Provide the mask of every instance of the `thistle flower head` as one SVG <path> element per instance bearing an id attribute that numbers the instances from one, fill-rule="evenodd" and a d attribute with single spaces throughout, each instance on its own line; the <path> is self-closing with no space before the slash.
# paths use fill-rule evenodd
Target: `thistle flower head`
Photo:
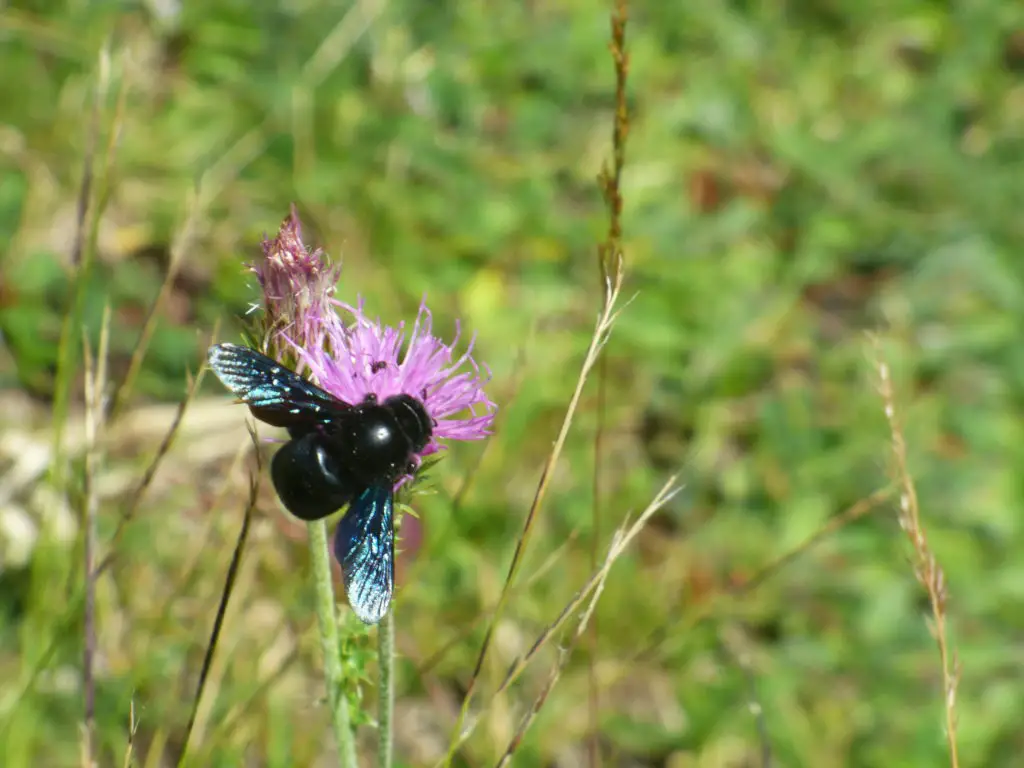
<path id="1" fill-rule="evenodd" d="M 320 249 L 310 249 L 303 243 L 301 223 L 293 204 L 289 214 L 284 220 L 275 239 L 264 238 L 262 245 L 264 257 L 260 262 L 247 266 L 256 275 L 263 293 L 263 345 L 273 357 L 280 359 L 290 349 L 282 337 L 286 336 L 299 344 L 316 335 L 321 326 L 339 322 L 332 306 L 333 297 L 340 274 L 340 265 L 332 265 L 326 254 Z"/>
<path id="2" fill-rule="evenodd" d="M 456 357 L 460 331 L 449 344 L 433 334 L 432 316 L 424 301 L 410 330 L 402 322 L 394 328 L 368 318 L 361 300 L 354 307 L 333 297 L 341 268 L 331 266 L 322 250 L 309 250 L 301 240 L 301 225 L 293 206 L 274 240 L 264 239 L 262 263 L 250 266 L 262 286 L 264 312 L 256 326 L 263 352 L 224 343 L 210 348 L 210 364 L 221 380 L 260 420 L 289 430 L 289 437 L 271 463 L 271 476 L 282 503 L 301 520 L 319 520 L 346 503 L 349 507 L 335 534 L 334 553 L 342 568 L 349 600 L 360 619 L 372 625 L 386 615 L 393 591 L 393 491 L 411 478 L 425 457 L 443 448 L 439 440 L 477 440 L 490 433 L 496 407 L 483 390 L 491 375 L 481 371 L 472 355 L 473 341 Z M 301 379 L 301 371 L 316 379 L 317 389 Z"/>
<path id="3" fill-rule="evenodd" d="M 349 318 L 349 323 L 324 324 L 319 327 L 317 337 L 304 346 L 295 345 L 295 352 L 324 389 L 345 402 L 358 404 L 371 395 L 382 401 L 399 394 L 409 395 L 421 401 L 434 423 L 432 438 L 418 458 L 427 456 L 442 449 L 437 440 L 476 440 L 489 435 L 496 406 L 485 394 L 484 387 L 491 377 L 488 371 L 482 371 L 472 355 L 473 339 L 457 358 L 455 351 L 461 334 L 457 328 L 454 340 L 447 344 L 433 333 L 431 312 L 423 302 L 411 330 L 407 332 L 404 322 L 395 327 L 384 326 L 379 320 L 371 321 L 364 312 L 363 303 L 353 306 L 335 301 L 342 315 Z"/>
<path id="4" fill-rule="evenodd" d="M 496 407 L 483 391 L 490 373 L 480 369 L 472 354 L 473 341 L 456 357 L 460 333 L 457 326 L 455 337 L 449 344 L 433 334 L 431 311 L 423 302 L 410 331 L 403 322 L 394 328 L 368 318 L 361 300 L 354 306 L 334 298 L 340 271 L 320 248 L 312 249 L 303 244 L 301 224 L 294 205 L 274 238 L 263 240 L 264 259 L 248 267 L 257 277 L 263 292 L 262 347 L 272 358 L 313 376 L 321 387 L 346 403 L 357 405 L 372 395 L 382 402 L 397 394 L 407 394 L 421 401 L 434 424 L 431 440 L 416 457 L 417 461 L 442 449 L 441 440 L 479 440 L 490 433 Z"/>

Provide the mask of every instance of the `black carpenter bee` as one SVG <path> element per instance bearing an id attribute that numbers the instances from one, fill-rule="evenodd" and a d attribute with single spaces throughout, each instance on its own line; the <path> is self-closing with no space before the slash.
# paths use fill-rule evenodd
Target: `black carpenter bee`
<path id="1" fill-rule="evenodd" d="M 209 348 L 209 364 L 223 384 L 249 407 L 255 417 L 269 425 L 286 428 L 290 439 L 278 450 L 271 462 L 271 479 L 283 505 L 295 516 L 308 521 L 322 519 L 348 504 L 349 508 L 339 524 L 334 541 L 335 554 L 341 564 L 349 601 L 358 617 L 367 624 L 376 624 L 386 613 L 392 596 L 394 567 L 393 486 L 400 477 L 414 470 L 413 456 L 423 450 L 431 438 L 434 423 L 420 400 L 403 393 L 379 402 L 373 394 L 357 405 L 343 402 L 267 356 L 244 346 L 223 343 Z"/>

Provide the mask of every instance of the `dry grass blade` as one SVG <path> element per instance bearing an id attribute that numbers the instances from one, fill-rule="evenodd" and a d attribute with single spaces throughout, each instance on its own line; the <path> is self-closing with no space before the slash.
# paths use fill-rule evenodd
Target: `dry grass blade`
<path id="1" fill-rule="evenodd" d="M 141 499 L 151 484 L 161 464 L 173 443 L 188 408 L 194 400 L 199 390 L 207 368 L 203 363 L 194 378 L 189 375 L 188 386 L 185 396 L 177 408 L 175 415 L 154 456 L 125 505 L 112 537 L 109 551 L 96 570 L 97 577 L 112 564 L 125 529 L 134 517 Z M 219 321 L 214 327 L 211 337 L 211 341 L 216 338 L 219 332 Z"/>
<path id="2" fill-rule="evenodd" d="M 626 26 L 628 18 L 628 3 L 624 0 L 617 0 L 611 16 L 611 37 L 609 45 L 613 61 L 616 81 L 615 94 L 615 115 L 612 128 L 613 163 L 610 169 L 603 169 L 599 180 L 608 214 L 609 228 L 606 240 L 598 249 L 598 262 L 602 285 L 606 285 L 609 274 L 621 274 L 624 268 L 622 245 L 622 209 L 621 178 L 625 163 L 626 140 L 629 128 L 629 116 L 626 95 L 629 56 L 626 52 Z M 602 536 L 601 515 L 605 417 L 607 409 L 607 357 L 602 356 L 597 374 L 597 414 L 594 442 L 592 504 L 591 569 L 596 568 Z M 595 667 L 599 625 L 596 619 L 591 622 L 588 640 L 591 651 L 588 664 L 589 761 L 592 768 L 600 764 L 599 738 L 599 694 Z"/>
<path id="3" fill-rule="evenodd" d="M 880 339 L 871 337 L 874 354 L 874 362 L 879 381 L 878 386 L 891 436 L 892 471 L 900 489 L 899 510 L 899 521 L 911 544 L 915 576 L 927 593 L 931 610 L 930 630 L 936 642 L 939 652 L 944 693 L 945 732 L 952 768 L 959 768 L 957 737 L 956 693 L 960 675 L 960 668 L 955 649 L 949 643 L 947 628 L 947 591 L 944 573 L 929 545 L 926 533 L 921 517 L 916 489 L 908 465 L 906 441 L 896 408 L 894 389 L 890 368 L 883 355 Z"/>
<path id="4" fill-rule="evenodd" d="M 523 718 L 520 725 L 502 756 L 496 764 L 498 768 L 509 765 L 513 755 L 520 745 L 527 730 L 545 703 L 551 691 L 559 679 L 569 652 L 565 649 L 560 649 L 558 657 L 544 686 Z M 594 758 L 593 752 L 590 758 Z"/>
<path id="5" fill-rule="evenodd" d="M 179 765 L 183 765 L 187 755 L 198 712 L 230 600 L 238 573 L 248 536 L 252 517 L 257 504 L 262 468 L 257 449 L 257 465 L 250 477 L 249 494 L 245 508 L 242 525 L 234 548 L 209 639 L 206 648 L 188 722 L 185 730 L 182 753 Z M 258 439 L 253 429 L 250 434 L 254 445 L 258 446 Z"/>
<path id="6" fill-rule="evenodd" d="M 87 337 L 83 331 L 83 348 L 85 375 L 85 420 L 86 448 L 84 457 L 82 519 L 84 594 L 83 618 L 84 630 L 83 672 L 85 754 L 91 766 L 94 762 L 95 736 L 95 704 L 96 700 L 94 666 L 97 645 L 95 609 L 95 577 L 93 571 L 93 562 L 96 545 L 96 526 L 98 507 L 95 480 L 99 458 L 99 442 L 104 420 L 104 391 L 106 385 L 110 314 L 109 305 L 104 308 L 97 357 L 94 364 Z"/>
<path id="7" fill-rule="evenodd" d="M 110 83 L 111 72 L 110 51 L 105 44 L 98 55 L 98 71 L 89 120 L 82 165 L 82 176 L 76 202 L 75 227 L 70 258 L 71 267 L 80 269 L 85 258 L 88 240 L 89 211 L 92 200 L 96 152 L 99 140 L 102 106 L 106 99 Z"/>
<path id="8" fill-rule="evenodd" d="M 545 496 L 551 475 L 559 459 L 573 421 L 586 382 L 598 359 L 618 315 L 616 307 L 622 284 L 622 273 L 618 272 L 606 284 L 605 301 L 601 311 L 571 399 L 567 408 L 559 434 L 546 461 L 532 502 L 516 545 L 503 588 L 486 633 L 465 693 L 445 764 L 450 762 L 471 702 L 475 687 L 489 649 L 494 629 L 502 614 L 531 534 L 536 517 Z"/>
<path id="9" fill-rule="evenodd" d="M 635 521 L 622 526 L 613 538 L 601 568 L 595 572 L 567 604 L 553 622 L 544 629 L 524 655 L 513 661 L 503 681 L 494 692 L 491 703 L 512 685 L 537 654 L 591 595 L 600 590 L 612 566 L 654 514 L 674 497 L 680 489 L 675 485 L 676 477 L 672 476 Z M 456 731 L 449 755 L 437 764 L 442 765 L 448 763 L 455 750 L 468 739 L 488 709 L 489 703 L 464 728 Z M 586 627 L 596 602 L 591 600 L 578 627 L 580 632 Z"/>
<path id="10" fill-rule="evenodd" d="M 570 641 L 566 646 L 559 649 L 558 657 L 544 686 L 523 718 L 517 730 L 497 766 L 507 766 L 530 726 L 546 702 L 551 691 L 559 679 L 571 655 L 571 652 L 591 623 L 597 603 L 603 591 L 609 569 L 604 567 L 599 573 L 599 577 L 593 589 L 587 606 Z M 596 732 L 592 732 L 590 756 L 592 760 L 599 760 L 598 743 L 596 739 Z M 621 529 L 616 536 L 623 535 Z"/>
<path id="11" fill-rule="evenodd" d="M 417 668 L 417 673 L 421 675 L 429 674 L 444 658 L 451 650 L 469 637 L 481 622 L 493 616 L 496 606 L 478 613 L 468 626 L 463 627 L 458 633 L 440 648 L 425 659 Z M 572 531 L 565 541 L 551 553 L 539 567 L 532 571 L 528 579 L 520 585 L 515 586 L 512 594 L 517 595 L 526 591 L 539 580 L 557 563 L 561 561 L 565 553 L 580 535 L 578 529 Z"/>

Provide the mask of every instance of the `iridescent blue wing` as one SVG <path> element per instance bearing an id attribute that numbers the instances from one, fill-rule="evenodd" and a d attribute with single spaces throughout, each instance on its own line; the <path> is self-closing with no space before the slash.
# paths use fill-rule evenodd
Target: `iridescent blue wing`
<path id="1" fill-rule="evenodd" d="M 208 354 L 210 367 L 226 387 L 240 400 L 247 404 L 256 418 L 273 426 L 294 428 L 311 427 L 318 423 L 327 423 L 350 407 L 346 404 L 270 358 L 250 348 L 234 344 L 224 343 L 210 347 Z"/>
<path id="2" fill-rule="evenodd" d="M 386 615 L 393 592 L 394 572 L 393 493 L 390 487 L 372 486 L 363 491 L 351 504 L 338 526 L 334 541 L 335 555 L 341 565 L 349 602 L 358 618 L 366 624 L 376 624 Z"/>

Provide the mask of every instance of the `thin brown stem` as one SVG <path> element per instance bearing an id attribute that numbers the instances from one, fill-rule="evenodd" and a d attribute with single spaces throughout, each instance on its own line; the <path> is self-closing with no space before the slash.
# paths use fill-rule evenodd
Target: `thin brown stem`
<path id="1" fill-rule="evenodd" d="M 75 275 L 71 300 L 63 319 L 58 348 L 58 359 L 53 401 L 53 460 L 51 464 L 51 481 L 58 488 L 64 485 L 64 432 L 71 398 L 72 384 L 77 373 L 78 349 L 78 335 L 82 326 L 82 311 L 95 242 L 95 235 L 102 209 L 101 194 L 96 194 L 96 155 L 100 140 L 103 107 L 106 102 L 111 81 L 111 56 L 109 45 L 105 43 L 98 55 L 96 80 L 86 132 L 80 183 L 76 200 L 75 224 L 70 259 Z M 113 154 L 109 151 L 105 167 L 109 168 Z M 119 116 L 115 116 L 115 125 L 120 124 Z"/>
<path id="2" fill-rule="evenodd" d="M 546 702 L 550 692 L 559 679 L 570 657 L 573 647 L 578 643 L 593 619 L 597 603 L 602 593 L 609 573 L 608 569 L 602 569 L 599 573 L 587 606 L 583 613 L 572 637 L 566 645 L 558 650 L 557 659 L 543 688 L 526 714 L 498 764 L 499 768 L 509 764 L 527 731 Z M 596 737 L 596 732 L 591 736 Z"/>
<path id="3" fill-rule="evenodd" d="M 626 0 L 617 0 L 611 16 L 611 35 L 609 44 L 615 72 L 615 113 L 612 129 L 613 157 L 611 167 L 603 169 L 599 182 L 607 210 L 609 226 L 606 240 L 598 247 L 598 261 L 602 287 L 606 285 L 610 274 L 621 274 L 623 270 L 622 229 L 622 204 L 621 179 L 624 166 L 629 120 L 626 93 L 628 73 L 628 55 L 626 51 L 626 26 L 628 18 L 628 4 Z M 602 535 L 601 510 L 604 491 L 602 484 L 607 395 L 608 357 L 602 355 L 597 374 L 597 414 L 594 442 L 592 504 L 591 569 L 596 568 Z M 587 645 L 589 649 L 588 670 L 588 713 L 589 725 L 588 752 L 590 768 L 597 768 L 601 763 L 599 733 L 600 708 L 599 689 L 596 673 L 596 660 L 598 651 L 599 623 L 595 616 L 588 626 Z"/>
<path id="4" fill-rule="evenodd" d="M 452 638 L 418 665 L 417 672 L 420 676 L 429 674 L 446 656 L 451 650 L 457 646 L 474 632 L 479 624 L 493 615 L 496 606 L 480 612 Z M 537 582 L 556 564 L 562 561 L 565 552 L 575 541 L 579 535 L 579 531 L 575 530 L 570 533 L 565 542 L 555 549 L 540 566 L 531 571 L 529 578 L 513 588 L 513 595 L 518 595 L 526 591 Z"/>
<path id="5" fill-rule="evenodd" d="M 612 540 L 602 565 L 566 605 L 555 620 L 544 629 L 524 655 L 514 660 L 501 683 L 497 688 L 490 700 L 465 727 L 456 728 L 448 756 L 439 761 L 438 765 L 448 764 L 454 751 L 468 739 L 492 703 L 514 683 L 540 651 L 592 594 L 601 589 L 610 569 L 653 515 L 673 498 L 679 490 L 674 475 L 660 490 L 635 521 L 623 525 L 616 533 Z M 580 633 L 586 628 L 596 603 L 591 600 L 579 625 Z"/>
<path id="6" fill-rule="evenodd" d="M 960 675 L 960 667 L 956 652 L 949 641 L 947 627 L 947 587 L 944 573 L 929 545 L 925 528 L 921 517 L 917 492 L 909 467 L 906 442 L 901 422 L 896 407 L 893 381 L 890 368 L 883 355 L 880 339 L 872 337 L 874 362 L 878 377 L 878 386 L 890 432 L 892 471 L 900 490 L 899 521 L 911 544 L 915 576 L 928 595 L 931 611 L 930 630 L 936 642 L 940 659 L 944 696 L 944 726 L 952 768 L 959 767 L 957 739 L 956 693 Z"/>
<path id="7" fill-rule="evenodd" d="M 257 450 L 257 465 L 250 478 L 248 499 L 244 510 L 242 523 L 231 558 L 214 621 L 209 640 L 207 644 L 187 726 L 185 731 L 184 744 L 179 765 L 183 764 L 188 752 L 191 738 L 207 681 L 226 615 L 229 602 L 234 589 L 249 533 L 252 517 L 257 504 L 262 468 Z M 250 433 L 254 445 L 259 444 L 254 431 Z"/>
<path id="8" fill-rule="evenodd" d="M 532 533 L 535 521 L 546 494 L 552 473 L 560 458 L 587 380 L 597 361 L 620 311 L 617 306 L 622 280 L 622 273 L 618 272 L 612 277 L 606 286 L 605 301 L 594 331 L 558 436 L 546 461 L 529 510 L 525 519 L 494 614 L 491 618 L 466 690 L 445 760 L 445 765 L 450 765 L 469 709 L 478 679 L 488 652 L 495 628 L 503 613 L 510 592 Z"/>

